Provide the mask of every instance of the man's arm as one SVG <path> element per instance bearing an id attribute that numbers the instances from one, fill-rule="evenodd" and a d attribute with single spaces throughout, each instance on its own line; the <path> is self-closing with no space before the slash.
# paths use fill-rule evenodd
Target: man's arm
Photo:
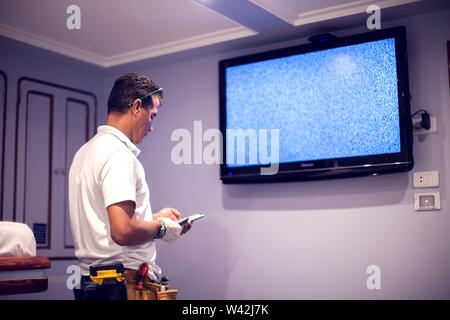
<path id="1" fill-rule="evenodd" d="M 132 201 L 124 201 L 108 206 L 107 208 L 110 224 L 111 236 L 114 242 L 121 246 L 129 246 L 138 245 L 153 240 L 159 233 L 161 225 L 158 220 L 144 221 L 136 219 L 135 212 L 135 203 Z M 154 220 L 158 217 L 164 217 L 172 219 L 174 221 L 178 221 L 181 217 L 180 213 L 175 209 L 170 208 L 166 208 L 154 215 Z M 191 225 L 183 226 L 181 235 L 190 229 Z"/>
<path id="2" fill-rule="evenodd" d="M 160 227 L 160 222 L 155 220 L 147 222 L 148 221 L 137 221 L 135 214 L 135 203 L 132 201 L 126 201 L 114 204 L 107 207 L 110 224 L 111 236 L 114 242 L 121 246 L 129 246 L 138 245 L 150 241 L 158 235 Z"/>

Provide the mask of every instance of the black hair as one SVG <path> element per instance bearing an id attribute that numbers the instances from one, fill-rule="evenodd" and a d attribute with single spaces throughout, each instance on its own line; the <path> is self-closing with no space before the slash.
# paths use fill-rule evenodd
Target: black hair
<path id="1" fill-rule="evenodd" d="M 151 79 L 141 74 L 135 72 L 131 72 L 123 75 L 116 79 L 113 87 L 110 93 L 108 101 L 108 114 L 111 112 L 118 112 L 123 114 L 127 112 L 133 102 L 156 90 L 160 89 Z M 141 101 L 144 108 L 153 108 L 153 99 L 149 97 Z M 156 93 L 162 101 L 163 96 L 162 91 Z"/>

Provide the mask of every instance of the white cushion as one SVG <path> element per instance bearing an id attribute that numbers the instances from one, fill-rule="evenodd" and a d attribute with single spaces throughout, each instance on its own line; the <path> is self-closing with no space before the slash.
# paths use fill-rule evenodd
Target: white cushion
<path id="1" fill-rule="evenodd" d="M 0 221 L 0 256 L 36 256 L 36 243 L 33 232 L 31 230 L 26 224 L 14 222 L 10 222 Z"/>

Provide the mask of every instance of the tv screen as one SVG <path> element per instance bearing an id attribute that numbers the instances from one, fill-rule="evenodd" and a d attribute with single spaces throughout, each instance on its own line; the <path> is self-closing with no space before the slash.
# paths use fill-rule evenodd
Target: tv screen
<path id="1" fill-rule="evenodd" d="M 319 43 L 314 43 L 220 61 L 219 65 L 220 99 L 220 128 L 224 138 L 223 163 L 221 167 L 221 178 L 224 183 L 244 182 L 304 180 L 314 179 L 358 176 L 411 170 L 413 165 L 411 128 L 405 28 L 398 27 L 341 38 L 335 38 Z"/>

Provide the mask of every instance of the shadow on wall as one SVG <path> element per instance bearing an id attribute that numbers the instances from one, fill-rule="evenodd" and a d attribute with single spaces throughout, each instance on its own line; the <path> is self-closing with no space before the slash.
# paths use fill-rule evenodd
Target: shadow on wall
<path id="1" fill-rule="evenodd" d="M 409 179 L 408 173 L 398 173 L 375 176 L 329 180 L 277 183 L 223 185 L 222 191 L 223 208 L 231 210 L 315 210 L 372 207 L 398 204 L 403 200 L 408 189 Z"/>

